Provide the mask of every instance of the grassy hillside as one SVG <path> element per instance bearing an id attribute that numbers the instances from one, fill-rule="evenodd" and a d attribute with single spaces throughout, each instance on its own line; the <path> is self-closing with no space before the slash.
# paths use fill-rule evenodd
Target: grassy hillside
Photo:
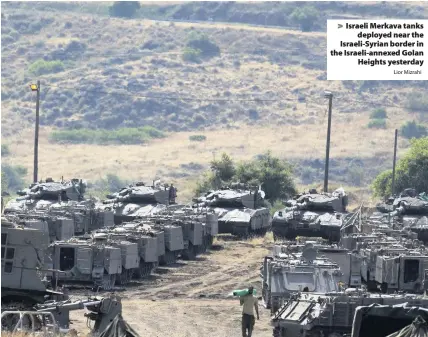
<path id="1" fill-rule="evenodd" d="M 289 158 L 297 164 L 297 177 L 302 183 L 311 184 L 322 179 L 327 103 L 322 94 L 325 89 L 334 92 L 332 151 L 332 179 L 350 185 L 365 185 L 382 168 L 389 167 L 394 129 L 409 120 L 427 123 L 426 81 L 326 81 L 326 39 L 324 18 L 351 15 L 369 18 L 391 16 L 425 17 L 428 6 L 423 3 L 315 3 L 318 26 L 312 27 L 315 32 L 302 32 L 295 23 L 286 29 L 275 27 L 259 27 L 235 23 L 249 22 L 259 24 L 262 17 L 272 23 L 266 13 L 290 15 L 297 5 L 290 3 L 232 4 L 220 14 L 221 5 L 195 3 L 162 5 L 144 4 L 135 19 L 111 18 L 107 16 L 109 3 L 28 3 L 10 2 L 2 5 L 2 142 L 9 145 L 12 154 L 3 161 L 28 167 L 27 180 L 31 179 L 35 94 L 29 90 L 29 84 L 39 79 L 41 83 L 41 115 L 40 172 L 42 176 L 78 176 L 93 180 L 113 172 L 124 178 L 150 180 L 156 174 L 173 179 L 181 190 L 190 190 L 198 174 L 206 168 L 214 153 L 228 152 L 238 159 L 248 159 L 269 149 L 278 155 Z M 204 20 L 209 18 L 189 16 L 185 13 L 201 13 L 201 7 L 208 13 L 217 13 L 215 22 L 199 23 L 154 21 L 146 18 Z M 386 108 L 388 119 L 372 128 L 368 127 L 370 114 L 376 108 Z M 206 134 L 206 140 L 201 142 L 190 141 L 188 136 Z M 196 53 L 190 49 L 203 44 L 203 53 Z M 132 128 L 132 137 L 124 138 L 127 128 Z M 87 144 L 75 144 L 77 139 L 88 139 Z M 118 143 L 141 143 L 145 145 L 114 145 Z M 407 145 L 407 141 L 401 140 L 401 152 Z"/>

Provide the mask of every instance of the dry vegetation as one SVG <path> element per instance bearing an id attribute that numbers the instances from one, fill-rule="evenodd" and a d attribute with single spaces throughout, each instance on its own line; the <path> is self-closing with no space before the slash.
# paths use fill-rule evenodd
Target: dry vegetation
<path id="1" fill-rule="evenodd" d="M 324 153 L 327 102 L 321 96 L 325 89 L 335 93 L 331 158 L 348 163 L 351 158 L 361 159 L 370 178 L 383 168 L 388 167 L 392 156 L 393 129 L 400 126 L 403 121 L 420 117 L 405 110 L 406 95 L 422 84 L 408 81 L 398 84 L 393 81 L 372 85 L 362 82 L 326 81 L 325 32 L 304 33 L 296 30 L 256 27 L 228 23 L 214 24 L 171 23 L 139 19 L 126 20 L 73 12 L 40 10 L 41 4 L 31 11 L 2 3 L 2 12 L 6 16 L 2 24 L 2 63 L 8 66 L 2 68 L 2 142 L 9 145 L 12 154 L 3 161 L 28 167 L 27 181 L 31 179 L 34 102 L 34 94 L 28 90 L 28 84 L 37 79 L 42 80 L 40 177 L 81 177 L 94 181 L 112 172 L 125 179 L 139 179 L 150 180 L 156 176 L 175 181 L 180 191 L 179 198 L 188 199 L 197 176 L 208 164 L 214 153 L 228 152 L 236 160 L 249 159 L 270 149 L 275 154 L 295 161 L 323 159 Z M 114 146 L 49 144 L 48 137 L 53 128 L 77 126 L 126 127 L 140 125 L 151 125 L 170 133 L 167 138 L 154 140 L 148 145 Z M 183 62 L 181 55 L 189 31 L 203 32 L 220 47 L 221 55 L 198 64 Z M 79 51 L 63 57 L 64 71 L 37 76 L 29 72 L 30 65 L 39 58 L 49 58 L 68 48 L 74 40 Z M 387 107 L 388 115 L 386 129 L 367 129 L 370 111 L 378 107 Z M 208 138 L 202 142 L 190 142 L 189 135 L 202 134 Z M 105 94 L 124 90 L 132 91 L 125 95 Z M 408 145 L 403 140 L 400 144 L 400 154 Z M 24 27 L 22 22 L 31 22 L 34 26 Z M 163 99 L 159 96 L 178 97 L 178 99 Z M 202 100 L 190 102 L 189 97 Z M 136 96 L 157 96 L 152 98 Z"/>

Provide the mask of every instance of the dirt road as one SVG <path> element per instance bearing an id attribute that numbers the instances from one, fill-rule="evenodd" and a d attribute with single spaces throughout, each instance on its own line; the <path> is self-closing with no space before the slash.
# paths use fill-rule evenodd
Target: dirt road
<path id="1" fill-rule="evenodd" d="M 235 336 L 241 336 L 240 324 L 241 308 L 237 299 L 232 297 L 230 293 L 233 289 L 243 288 L 252 283 L 260 296 L 261 284 L 259 275 L 262 259 L 269 252 L 273 239 L 268 235 L 264 238 L 257 238 L 247 241 L 232 241 L 227 236 L 216 240 L 212 251 L 199 257 L 197 261 L 181 261 L 176 265 L 166 268 L 161 268 L 149 279 L 134 284 L 117 292 L 122 296 L 123 304 L 123 318 L 142 336 L 169 336 L 173 337 L 208 336 L 224 337 Z M 254 337 L 263 337 L 272 336 L 272 330 L 269 324 L 269 311 L 260 306 L 260 321 L 256 322 Z M 83 334 L 87 331 L 86 322 L 81 311 L 72 314 L 73 323 L 72 327 Z"/>

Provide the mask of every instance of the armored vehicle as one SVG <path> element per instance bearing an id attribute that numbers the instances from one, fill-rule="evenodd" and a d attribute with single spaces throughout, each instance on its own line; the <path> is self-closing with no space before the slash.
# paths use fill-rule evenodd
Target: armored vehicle
<path id="1" fill-rule="evenodd" d="M 339 291 L 339 283 L 343 275 L 337 264 L 325 258 L 317 257 L 317 252 L 312 244 L 307 244 L 301 253 L 293 253 L 281 255 L 277 258 L 270 256 L 266 256 L 261 270 L 261 275 L 263 282 L 262 295 L 264 304 L 267 308 L 271 308 L 273 314 L 284 302 L 288 298 L 294 293 L 301 292 L 326 292 Z"/>
<path id="2" fill-rule="evenodd" d="M 229 233 L 244 237 L 252 233 L 264 235 L 271 225 L 271 217 L 268 208 L 263 207 L 264 192 L 259 189 L 252 191 L 241 184 L 234 184 L 229 187 L 225 187 L 221 190 L 211 191 L 200 197 L 195 199 L 195 208 L 207 208 L 213 210 L 218 217 L 218 233 Z"/>
<path id="3" fill-rule="evenodd" d="M 378 204 L 377 208 L 379 212 L 384 213 L 388 215 L 384 222 L 388 223 L 392 222 L 392 226 L 397 227 L 406 227 L 418 234 L 418 239 L 428 244 L 428 196 L 424 193 L 417 195 L 415 189 L 406 189 L 396 198 L 391 197 L 386 202 Z"/>
<path id="4" fill-rule="evenodd" d="M 49 253 L 53 260 L 48 262 L 48 266 L 56 270 L 62 271 L 64 273 L 55 273 L 51 274 L 53 282 L 88 282 L 93 283 L 95 287 L 100 287 L 105 290 L 111 290 L 122 273 L 122 256 L 120 248 L 107 244 L 74 238 L 67 241 L 57 241 L 51 244 L 49 248 Z"/>
<path id="5" fill-rule="evenodd" d="M 272 230 L 274 235 L 274 239 L 294 239 L 298 236 L 311 236 L 322 237 L 337 242 L 340 238 L 340 232 L 346 216 L 345 214 L 348 201 L 347 196 L 343 189 L 338 189 L 332 193 L 319 193 L 315 190 L 297 196 L 293 199 L 286 202 L 286 208 L 275 212 L 272 221 Z"/>
<path id="6" fill-rule="evenodd" d="M 114 218 L 115 224 L 119 224 L 125 221 L 130 221 L 137 218 L 141 218 L 153 215 L 165 209 L 167 205 L 175 204 L 176 193 L 177 189 L 172 185 L 164 185 L 157 181 L 151 186 L 146 186 L 143 182 L 139 182 L 134 185 L 129 186 L 122 189 L 118 192 L 107 196 L 107 200 L 103 200 L 103 205 L 99 205 L 100 208 L 111 209 L 114 213 Z"/>
<path id="7" fill-rule="evenodd" d="M 419 336 L 423 337 L 427 336 L 428 328 L 427 322 L 428 320 L 428 310 L 425 306 L 417 307 L 406 304 L 398 304 L 396 305 L 381 305 L 361 306 L 356 308 L 352 329 L 351 337 L 406 337 Z"/>
<path id="8" fill-rule="evenodd" d="M 297 337 L 317 337 L 321 336 L 330 337 L 343 337 L 351 334 L 355 310 L 360 306 L 366 306 L 374 304 L 380 304 L 391 305 L 407 303 L 408 306 L 415 306 L 428 307 L 428 299 L 421 296 L 397 295 L 388 295 L 372 294 L 356 289 L 352 289 L 337 293 L 330 293 L 320 294 L 302 293 L 295 295 L 286 302 L 281 307 L 274 315 L 271 320 L 274 337 L 286 337 L 290 336 Z M 364 335 L 364 337 L 374 336 L 372 335 Z"/>
<path id="9" fill-rule="evenodd" d="M 2 217 L 1 222 L 1 264 L 2 268 L 1 281 L 1 293 L 2 311 L 7 310 L 29 310 L 36 304 L 45 302 L 46 298 L 54 300 L 63 298 L 63 294 L 48 288 L 50 285 L 46 276 L 47 272 L 44 268 L 44 253 L 49 244 L 49 238 L 46 232 L 38 229 L 25 227 Z"/>
<path id="10" fill-rule="evenodd" d="M 45 182 L 34 183 L 28 188 L 17 192 L 19 196 L 15 199 L 9 201 L 5 206 L 4 213 L 20 212 L 33 209 L 38 210 L 47 210 L 52 204 L 63 201 L 66 202 L 71 200 L 76 201 L 82 201 L 86 187 L 86 182 L 78 179 L 73 179 L 69 181 L 54 182 L 51 178 L 47 178 Z"/>

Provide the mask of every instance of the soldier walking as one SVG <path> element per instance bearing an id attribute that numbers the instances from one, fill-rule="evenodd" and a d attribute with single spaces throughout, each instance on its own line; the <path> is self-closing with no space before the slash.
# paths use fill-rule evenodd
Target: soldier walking
<path id="1" fill-rule="evenodd" d="M 242 323 L 242 337 L 251 337 L 252 333 L 255 323 L 254 309 L 257 315 L 257 320 L 259 320 L 258 302 L 258 298 L 253 295 L 253 288 L 251 285 L 248 289 L 248 294 L 240 297 L 240 305 L 243 306 Z M 247 329 L 248 331 L 248 336 L 247 333 Z"/>

